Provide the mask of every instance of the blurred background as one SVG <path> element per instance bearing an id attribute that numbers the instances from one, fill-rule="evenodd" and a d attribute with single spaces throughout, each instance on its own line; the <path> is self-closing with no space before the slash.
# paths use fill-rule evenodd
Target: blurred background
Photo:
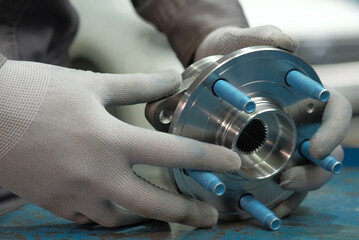
<path id="1" fill-rule="evenodd" d="M 336 87 L 359 84 L 359 0 L 318 0 L 314 1 L 308 0 L 297 1 L 291 0 L 240 0 L 251 26 L 270 24 L 277 26 L 285 32 L 294 36 L 300 41 L 300 47 L 297 54 L 313 64 L 323 83 Z M 112 73 L 134 73 L 141 72 L 145 73 L 159 71 L 170 68 L 182 71 L 182 66 L 169 46 L 165 36 L 157 31 L 154 27 L 145 22 L 137 15 L 131 4 L 130 0 L 71 0 L 80 15 L 80 29 L 71 50 L 71 55 L 74 67 L 96 71 Z M 148 128 L 152 128 L 147 122 L 144 116 L 144 103 L 133 106 L 125 106 L 108 109 L 122 120 L 137 126 Z M 352 129 L 347 136 L 344 142 L 345 146 L 359 146 L 359 122 L 356 117 L 352 123 Z"/>

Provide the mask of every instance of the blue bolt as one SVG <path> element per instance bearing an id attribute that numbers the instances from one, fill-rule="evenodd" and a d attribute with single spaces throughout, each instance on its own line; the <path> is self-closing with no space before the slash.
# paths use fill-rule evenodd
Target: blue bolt
<path id="1" fill-rule="evenodd" d="M 341 171 L 343 164 L 340 162 L 334 157 L 330 155 L 329 155 L 322 159 L 315 159 L 309 155 L 309 141 L 304 141 L 300 147 L 300 151 L 302 155 L 303 155 L 310 160 L 319 166 L 326 170 L 331 172 L 335 174 L 337 174 Z"/>
<path id="2" fill-rule="evenodd" d="M 252 195 L 247 194 L 242 196 L 239 202 L 239 206 L 248 213 L 265 226 L 271 230 L 278 230 L 281 224 L 281 221 L 274 213 L 261 203 L 255 199 Z"/>
<path id="3" fill-rule="evenodd" d="M 318 100 L 322 102 L 326 102 L 329 99 L 330 95 L 329 91 L 326 89 L 319 83 L 308 77 L 300 72 L 296 70 L 292 70 L 287 74 L 286 78 L 286 82 L 292 87 L 300 91 L 310 97 L 314 99 Z"/>
<path id="4" fill-rule="evenodd" d="M 226 189 L 225 185 L 217 176 L 210 172 L 196 170 L 186 169 L 185 168 L 185 172 L 203 187 L 207 190 L 217 195 L 218 196 L 223 195 Z"/>
<path id="5" fill-rule="evenodd" d="M 247 113 L 251 113 L 255 110 L 256 106 L 256 104 L 244 93 L 226 81 L 224 80 L 219 80 L 214 83 L 213 88 L 213 92 L 218 96 L 233 106 L 238 109 L 246 112 Z"/>

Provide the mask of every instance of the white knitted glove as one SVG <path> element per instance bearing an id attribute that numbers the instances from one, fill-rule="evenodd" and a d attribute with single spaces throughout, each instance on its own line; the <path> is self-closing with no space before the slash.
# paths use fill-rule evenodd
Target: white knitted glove
<path id="1" fill-rule="evenodd" d="M 338 161 L 342 162 L 344 157 L 344 153 L 340 144 L 344 138 L 349 128 L 352 114 L 352 107 L 346 98 L 334 89 L 327 86 L 326 87 L 330 92 L 331 94 L 323 114 L 321 126 L 310 140 L 309 143 L 309 152 L 312 157 L 317 159 L 321 159 L 329 155 L 334 156 Z M 306 191 L 310 191 L 318 189 L 330 180 L 333 176 L 333 174 L 310 162 L 307 164 L 293 167 L 288 169 L 282 174 L 280 186 L 284 189 L 301 192 Z"/>
<path id="2" fill-rule="evenodd" d="M 279 28 L 269 25 L 250 28 L 226 27 L 220 28 L 210 33 L 199 46 L 195 54 L 195 61 L 210 55 L 224 55 L 245 47 L 254 46 L 274 46 L 294 53 L 298 47 L 297 41 L 292 37 L 283 33 Z M 337 158 L 339 161 L 343 161 L 343 151 L 340 145 L 349 127 L 352 111 L 350 104 L 344 97 L 333 89 L 330 89 L 331 95 L 324 112 L 321 126 L 310 141 L 309 153 L 315 158 L 321 159 L 330 154 Z M 292 165 L 282 174 L 280 186 L 284 189 L 297 192 L 291 198 L 277 206 L 274 210 L 279 217 L 284 216 L 288 214 L 299 205 L 306 195 L 306 191 L 316 190 L 322 186 L 330 180 L 333 174 L 326 171 L 310 162 L 306 162 L 304 166 L 303 163 L 299 166 Z"/>
<path id="3" fill-rule="evenodd" d="M 177 136 L 134 127 L 115 118 L 104 109 L 108 105 L 124 105 L 152 101 L 172 93 L 178 86 L 181 80 L 179 74 L 170 70 L 155 74 L 128 74 L 124 75 L 102 74 L 68 69 L 39 63 L 7 61 L 0 71 L 0 184 L 20 196 L 64 218 L 80 223 L 88 223 L 93 221 L 107 227 L 123 226 L 140 222 L 148 218 L 180 223 L 201 227 L 214 225 L 218 218 L 217 210 L 205 203 L 187 198 L 155 187 L 134 174 L 131 167 L 136 164 L 146 164 L 167 167 L 198 169 L 221 172 L 235 171 L 239 169 L 241 163 L 238 155 L 228 149 Z"/>
<path id="4" fill-rule="evenodd" d="M 292 37 L 283 33 L 281 30 L 274 26 L 270 25 L 261 26 L 250 28 L 241 28 L 232 26 L 219 28 L 210 33 L 202 42 L 199 46 L 196 51 L 194 60 L 196 61 L 205 57 L 213 55 L 226 55 L 232 52 L 246 47 L 255 46 L 272 46 L 280 48 L 291 52 L 295 52 L 298 48 L 298 44 L 296 40 Z"/>

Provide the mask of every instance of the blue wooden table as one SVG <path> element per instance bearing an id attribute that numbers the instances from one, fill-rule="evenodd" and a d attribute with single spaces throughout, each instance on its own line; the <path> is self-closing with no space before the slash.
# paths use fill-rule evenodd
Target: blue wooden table
<path id="1" fill-rule="evenodd" d="M 112 229 L 108 229 L 95 225 L 77 225 L 56 216 L 32 204 L 27 204 L 16 210 L 0 217 L 0 239 L 97 239 L 221 239 L 359 239 L 359 167 L 346 166 L 342 173 L 334 177 L 329 183 L 319 190 L 311 193 L 298 209 L 289 217 L 282 220 L 282 225 L 279 231 L 274 232 L 268 231 L 254 221 L 234 222 L 221 222 L 215 227 L 207 229 L 198 229 L 178 224 L 171 224 L 155 221 L 132 227 Z"/>

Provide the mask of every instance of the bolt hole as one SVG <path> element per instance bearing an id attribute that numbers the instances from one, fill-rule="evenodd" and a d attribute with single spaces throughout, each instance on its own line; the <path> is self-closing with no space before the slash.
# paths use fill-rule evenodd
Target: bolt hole
<path id="1" fill-rule="evenodd" d="M 161 123 L 165 125 L 171 123 L 173 115 L 173 112 L 169 109 L 165 109 L 161 111 L 159 115 L 159 120 Z"/>
<path id="2" fill-rule="evenodd" d="M 245 154 L 250 154 L 254 152 L 262 147 L 267 138 L 267 127 L 263 120 L 257 119 L 253 119 L 242 131 L 237 141 L 236 145 L 239 151 Z"/>
<path id="3" fill-rule="evenodd" d="M 307 105 L 306 109 L 307 113 L 311 114 L 312 113 L 315 111 L 315 105 L 312 103 L 311 103 Z"/>

